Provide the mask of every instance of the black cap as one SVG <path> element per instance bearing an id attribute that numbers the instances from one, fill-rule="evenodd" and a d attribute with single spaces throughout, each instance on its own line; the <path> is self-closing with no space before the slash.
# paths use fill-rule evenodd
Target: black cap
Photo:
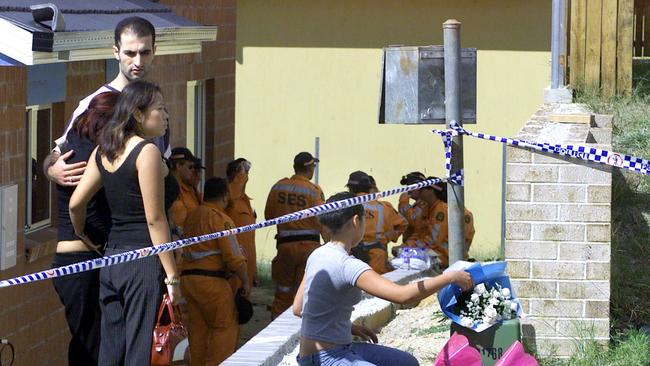
<path id="1" fill-rule="evenodd" d="M 314 157 L 308 152 L 299 152 L 294 158 L 294 167 L 302 167 L 312 165 L 319 162 L 319 159 L 318 159 Z"/>
<path id="2" fill-rule="evenodd" d="M 402 177 L 401 181 L 400 179 L 400 184 L 405 185 L 409 185 L 421 182 L 425 180 L 426 180 L 426 176 L 423 173 L 419 172 L 412 172 Z"/>
<path id="3" fill-rule="evenodd" d="M 370 176 L 366 173 L 362 171 L 355 171 L 350 174 L 348 179 L 347 186 L 356 186 L 361 185 L 370 186 L 371 184 Z"/>
<path id="4" fill-rule="evenodd" d="M 206 167 L 202 165 L 202 160 L 200 158 L 196 158 L 195 156 L 194 161 L 193 168 L 198 169 L 206 169 Z"/>
<path id="5" fill-rule="evenodd" d="M 184 147 L 177 147 L 172 149 L 171 154 L 171 155 L 168 160 L 186 160 L 194 163 L 197 159 L 188 148 Z"/>

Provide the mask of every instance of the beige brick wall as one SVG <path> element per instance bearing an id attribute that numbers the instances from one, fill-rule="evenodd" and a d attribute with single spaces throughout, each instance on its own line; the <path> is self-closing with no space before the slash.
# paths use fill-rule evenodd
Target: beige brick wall
<path id="1" fill-rule="evenodd" d="M 574 339 L 591 335 L 603 343 L 609 340 L 610 256 L 611 228 L 611 168 L 548 154 L 544 154 L 507 146 L 507 158 L 505 204 L 505 256 L 515 292 L 521 300 L 528 317 L 522 321 L 524 339 L 542 355 L 567 356 L 574 352 Z M 545 117 L 554 108 L 546 104 L 523 128 L 519 137 L 541 142 L 590 145 L 611 150 L 611 117 L 598 117 L 605 127 L 577 125 L 558 125 L 547 122 Z M 598 145 L 585 143 L 598 135 Z"/>

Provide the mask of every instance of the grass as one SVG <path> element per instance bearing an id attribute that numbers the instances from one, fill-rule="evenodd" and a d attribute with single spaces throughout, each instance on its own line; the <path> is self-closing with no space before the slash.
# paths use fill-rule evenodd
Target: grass
<path id="1" fill-rule="evenodd" d="M 257 271 L 260 282 L 260 287 L 267 288 L 274 288 L 275 286 L 272 280 L 271 271 L 271 261 L 257 261 Z"/>
<path id="2" fill-rule="evenodd" d="M 575 340 L 577 349 L 573 356 L 567 360 L 563 360 L 551 357 L 540 359 L 540 366 L 645 366 L 650 365 L 650 339 L 647 334 L 635 329 L 630 329 L 614 336 L 609 348 L 591 339 L 581 340 Z"/>
<path id="3" fill-rule="evenodd" d="M 417 336 L 423 336 L 444 332 L 448 333 L 450 328 L 449 324 L 437 324 L 439 325 L 434 325 L 430 327 L 426 328 L 415 329 L 411 329 L 411 333 Z"/>

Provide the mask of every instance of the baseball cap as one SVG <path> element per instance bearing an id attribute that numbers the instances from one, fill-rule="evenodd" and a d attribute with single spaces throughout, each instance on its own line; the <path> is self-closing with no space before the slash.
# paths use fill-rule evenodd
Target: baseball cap
<path id="1" fill-rule="evenodd" d="M 171 155 L 168 160 L 186 160 L 194 163 L 196 160 L 196 158 L 187 147 L 177 147 L 172 149 L 171 154 Z"/>
<path id="2" fill-rule="evenodd" d="M 415 171 L 417 172 L 411 172 L 404 176 L 403 175 L 401 181 L 400 179 L 400 184 L 405 185 L 409 185 L 417 183 L 424 181 L 426 177 L 423 173 L 419 172 Z"/>
<path id="3" fill-rule="evenodd" d="M 194 160 L 193 168 L 198 169 L 206 169 L 206 167 L 202 165 L 202 159 L 195 157 Z"/>
<path id="4" fill-rule="evenodd" d="M 364 185 L 370 186 L 371 184 L 370 176 L 366 173 L 362 171 L 355 171 L 350 174 L 348 179 L 347 186 L 351 186 Z"/>
<path id="5" fill-rule="evenodd" d="M 314 157 L 308 152 L 299 152 L 294 158 L 294 166 L 301 166 L 299 167 L 312 165 L 319 162 L 319 159 Z"/>

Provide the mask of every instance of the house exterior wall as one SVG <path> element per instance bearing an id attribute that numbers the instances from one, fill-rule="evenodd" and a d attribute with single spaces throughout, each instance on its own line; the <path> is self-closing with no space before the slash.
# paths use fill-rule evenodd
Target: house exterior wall
<path id="1" fill-rule="evenodd" d="M 235 156 L 247 158 L 253 162 L 248 189 L 255 209 L 261 215 L 270 187 L 281 177 L 292 175 L 292 157 L 299 151 L 314 151 L 315 138 L 320 137 L 320 183 L 327 197 L 343 189 L 350 172 L 361 169 L 374 176 L 381 188 L 398 187 L 400 176 L 418 169 L 428 175 L 444 176 L 443 146 L 440 138 L 430 133 L 434 125 L 381 125 L 377 123 L 379 109 L 382 47 L 397 44 L 412 46 L 442 44 L 442 23 L 451 17 L 462 21 L 461 46 L 478 48 L 477 83 L 477 124 L 466 126 L 470 130 L 506 136 L 515 134 L 529 115 L 542 103 L 543 90 L 550 82 L 550 39 L 551 7 L 548 1 L 525 1 L 507 0 L 496 3 L 473 0 L 447 1 L 379 1 L 363 0 L 348 2 L 286 0 L 282 1 L 252 0 L 238 3 L 237 22 L 237 59 Z M 502 180 L 503 149 L 499 145 L 465 139 L 466 206 L 474 213 L 476 229 L 472 254 L 489 253 L 497 256 L 501 244 Z M 274 227 L 257 232 L 258 258 L 270 260 L 275 254 Z M 389 200 L 396 204 L 396 196 Z"/>
<path id="2" fill-rule="evenodd" d="M 201 54 L 160 56 L 155 59 L 150 79 L 161 85 L 171 116 L 172 146 L 185 146 L 186 84 L 192 80 L 207 80 L 206 130 L 208 135 L 205 161 L 209 162 L 207 175 L 223 175 L 226 163 L 232 159 L 234 142 L 235 34 L 236 1 L 161 1 L 178 14 L 205 25 L 218 25 L 218 41 L 205 43 Z M 18 224 L 17 265 L 0 273 L 0 278 L 5 279 L 49 268 L 56 243 L 56 224 L 28 235 L 24 235 L 25 199 L 26 136 L 25 113 L 27 90 L 27 67 L 0 67 L 0 185 L 18 184 Z M 67 348 L 69 337 L 63 309 L 50 281 L 41 281 L 32 284 L 0 289 L 0 338 L 11 340 L 16 349 L 15 366 L 48 365 L 67 365 Z M 64 126 L 80 100 L 95 90 L 106 81 L 104 60 L 67 63 L 67 93 L 65 102 L 54 107 L 52 133 L 56 138 L 63 132 Z M 51 218 L 55 219 L 56 206 L 53 199 Z"/>

